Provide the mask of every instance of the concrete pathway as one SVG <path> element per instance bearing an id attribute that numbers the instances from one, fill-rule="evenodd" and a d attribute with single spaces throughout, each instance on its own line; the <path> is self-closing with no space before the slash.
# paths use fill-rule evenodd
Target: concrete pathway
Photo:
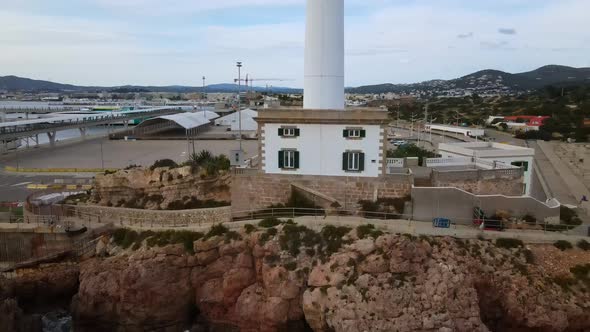
<path id="1" fill-rule="evenodd" d="M 537 144 L 542 152 L 547 158 L 557 174 L 562 178 L 569 192 L 576 200 L 572 205 L 578 205 L 580 199 L 583 196 L 590 198 L 590 192 L 586 186 L 583 183 L 559 157 L 554 151 L 553 143 L 541 141 L 537 141 Z M 581 208 L 585 209 L 586 213 L 590 212 L 590 203 L 585 202 L 580 205 Z M 547 176 L 546 179 L 550 179 Z"/>
<path id="2" fill-rule="evenodd" d="M 396 234 L 410 234 L 416 236 L 424 235 L 427 236 L 448 236 L 467 239 L 483 238 L 487 239 L 508 238 L 515 238 L 527 243 L 553 243 L 559 240 L 563 240 L 570 241 L 573 245 L 582 239 L 588 240 L 588 237 L 572 234 L 567 234 L 555 232 L 548 232 L 528 230 L 507 230 L 502 232 L 490 231 L 483 231 L 475 227 L 459 225 L 453 226 L 449 229 L 435 228 L 428 222 L 422 222 L 403 220 L 393 220 L 367 219 L 359 217 L 350 217 L 330 216 L 326 218 L 320 216 L 316 217 L 312 216 L 296 217 L 294 221 L 299 224 L 315 230 L 320 231 L 325 225 L 344 226 L 354 228 L 360 225 L 369 224 L 373 224 L 376 228 L 385 232 Z M 185 230 L 196 231 L 206 233 L 214 224 L 212 223 L 203 224 L 187 227 L 163 227 L 157 226 L 151 227 L 148 225 L 141 227 L 137 226 L 128 228 L 140 231 L 152 230 L 153 231 L 176 230 Z M 250 220 L 223 223 L 227 227 L 234 230 L 242 228 L 247 224 L 251 224 L 255 225 L 261 220 Z M 104 224 L 89 223 L 85 222 L 83 223 L 90 228 L 98 226 L 104 226 Z"/>

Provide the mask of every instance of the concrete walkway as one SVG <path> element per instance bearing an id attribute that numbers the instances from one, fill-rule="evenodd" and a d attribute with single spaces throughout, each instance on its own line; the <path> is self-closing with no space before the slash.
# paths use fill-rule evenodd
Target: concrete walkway
<path id="1" fill-rule="evenodd" d="M 590 192 L 586 186 L 583 183 L 559 157 L 554 151 L 553 143 L 541 141 L 537 141 L 538 146 L 554 168 L 555 172 L 562 178 L 570 193 L 576 200 L 575 204 L 577 205 L 582 196 L 590 197 Z M 590 205 L 588 202 L 584 202 L 579 206 L 584 209 L 585 209 L 586 213 L 590 212 Z"/>
<path id="2" fill-rule="evenodd" d="M 403 220 L 393 220 L 367 219 L 359 217 L 348 217 L 330 216 L 326 218 L 323 217 L 305 216 L 295 218 L 294 221 L 298 224 L 319 231 L 326 225 L 343 226 L 354 228 L 360 225 L 373 224 L 377 229 L 394 234 L 410 234 L 416 236 L 424 235 L 427 236 L 447 236 L 466 239 L 482 238 L 491 240 L 499 238 L 514 238 L 519 239 L 526 243 L 553 243 L 559 240 L 565 240 L 574 244 L 583 239 L 588 240 L 588 237 L 571 234 L 566 234 L 555 232 L 547 232 L 532 230 L 507 230 L 502 232 L 490 231 L 483 231 L 475 227 L 459 225 L 455 225 L 448 229 L 434 228 L 431 223 Z M 126 227 L 138 231 L 145 231 L 186 230 L 206 233 L 214 224 L 202 224 L 188 227 L 161 227 L 157 226 L 151 227 L 147 226 L 141 227 Z M 260 220 L 250 220 L 248 221 L 241 221 L 224 223 L 225 226 L 233 230 L 241 229 L 247 224 L 257 225 Z M 100 225 L 103 226 L 105 224 L 83 223 L 90 228 Z"/>

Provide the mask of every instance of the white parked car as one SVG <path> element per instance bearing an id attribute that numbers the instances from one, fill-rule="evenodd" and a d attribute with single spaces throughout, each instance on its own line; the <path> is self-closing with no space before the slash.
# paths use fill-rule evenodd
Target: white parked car
<path id="1" fill-rule="evenodd" d="M 391 143 L 395 146 L 400 146 L 408 144 L 408 142 L 403 140 L 396 140 Z"/>

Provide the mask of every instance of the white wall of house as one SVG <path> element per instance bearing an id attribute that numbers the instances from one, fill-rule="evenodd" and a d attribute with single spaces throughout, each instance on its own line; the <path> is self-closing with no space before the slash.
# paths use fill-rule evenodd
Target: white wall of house
<path id="1" fill-rule="evenodd" d="M 515 162 L 528 162 L 528 168 L 524 174 L 524 182 L 526 186 L 525 191 L 525 196 L 530 196 L 531 192 L 533 166 L 534 160 L 534 151 L 535 150 L 511 146 L 507 146 L 507 150 L 489 151 L 476 151 L 476 155 L 477 157 L 485 160 L 501 162 L 510 165 Z M 439 144 L 439 154 L 441 154 L 442 158 L 469 158 L 474 157 L 473 150 L 464 149 L 466 150 L 462 153 L 460 148 L 454 148 L 452 144 Z M 511 147 L 515 149 L 509 149 L 508 147 Z"/>
<path id="2" fill-rule="evenodd" d="M 379 125 L 351 125 L 319 124 L 301 124 L 297 125 L 289 124 L 264 124 L 262 140 L 264 145 L 262 158 L 264 162 L 263 169 L 266 174 L 291 174 L 337 176 L 349 176 L 378 177 L 380 173 L 379 169 L 385 156 L 380 156 L 382 149 L 381 139 L 383 131 Z M 343 160 L 342 156 L 345 151 L 362 151 L 365 155 L 364 172 L 348 172 L 343 170 Z M 300 168 L 296 170 L 286 170 L 279 168 L 278 159 L 279 152 L 283 149 L 294 149 L 300 152 Z M 366 132 L 366 137 L 358 139 L 348 139 L 343 136 L 343 131 L 348 128 L 363 128 Z M 300 132 L 300 137 L 290 138 L 279 137 L 278 132 L 280 127 L 297 127 Z"/>

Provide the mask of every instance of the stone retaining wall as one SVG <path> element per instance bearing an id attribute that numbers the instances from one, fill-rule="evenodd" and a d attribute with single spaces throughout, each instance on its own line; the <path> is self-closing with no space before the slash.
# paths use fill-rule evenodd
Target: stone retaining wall
<path id="1" fill-rule="evenodd" d="M 345 210 L 356 210 L 359 200 L 374 200 L 378 198 L 395 198 L 410 195 L 413 181 L 412 174 L 399 174 L 383 176 L 376 178 L 352 177 L 322 176 L 286 175 L 255 173 L 247 173 L 245 174 L 235 175 L 232 181 L 232 208 L 234 212 L 238 212 L 261 209 L 276 204 L 286 203 L 291 195 L 292 189 L 291 183 L 295 183 L 336 199 Z"/>
<path id="2" fill-rule="evenodd" d="M 225 207 L 191 210 L 168 211 L 164 210 L 148 210 L 82 205 L 63 205 L 64 210 L 68 216 L 78 216 L 83 219 L 90 217 L 91 221 L 95 222 L 108 223 L 112 222 L 116 225 L 133 226 L 140 226 L 144 227 L 152 225 L 162 227 L 198 226 L 204 224 L 214 224 L 228 222 L 232 220 L 230 206 Z"/>

